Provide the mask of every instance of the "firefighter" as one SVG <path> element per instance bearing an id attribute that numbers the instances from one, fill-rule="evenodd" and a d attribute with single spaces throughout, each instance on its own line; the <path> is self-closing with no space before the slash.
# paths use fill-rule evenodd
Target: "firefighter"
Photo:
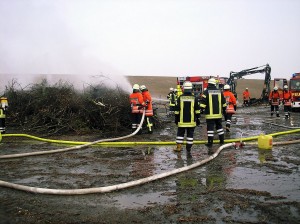
<path id="1" fill-rule="evenodd" d="M 167 96 L 167 97 L 169 100 L 169 113 L 170 115 L 174 114 L 175 102 L 175 97 L 176 99 L 175 93 L 173 88 L 171 86 L 170 91 Z"/>
<path id="2" fill-rule="evenodd" d="M 250 93 L 248 89 L 247 87 L 243 93 L 243 106 L 249 106 L 250 104 Z"/>
<path id="3" fill-rule="evenodd" d="M 153 132 L 153 113 L 152 102 L 152 98 L 150 93 L 145 85 L 141 85 L 140 87 L 141 93 L 142 91 L 143 100 L 146 104 L 145 112 L 146 120 L 146 124 L 148 131 L 148 133 L 152 134 Z"/>
<path id="4" fill-rule="evenodd" d="M 271 106 L 271 115 L 272 117 L 275 109 L 276 116 L 279 117 L 280 117 L 279 112 L 279 105 L 281 97 L 279 92 L 278 91 L 278 87 L 276 86 L 274 87 L 272 92 L 270 92 L 269 97 L 269 102 Z"/>
<path id="5" fill-rule="evenodd" d="M 7 98 L 3 96 L 3 97 L 0 98 L 0 132 L 1 134 L 5 134 L 6 130 L 5 120 L 6 118 L 6 114 L 8 106 L 8 102 Z"/>
<path id="6" fill-rule="evenodd" d="M 192 93 L 192 83 L 189 81 L 185 81 L 183 85 L 183 94 L 178 97 L 175 109 L 175 123 L 178 127 L 177 132 L 176 142 L 177 146 L 174 150 L 179 152 L 181 151 L 185 133 L 186 131 L 186 149 L 188 154 L 190 154 L 193 143 L 193 139 L 194 131 L 195 127 L 200 125 L 200 108 L 197 102 L 195 97 Z"/>
<path id="7" fill-rule="evenodd" d="M 222 117 L 225 112 L 227 104 L 223 94 L 216 86 L 216 79 L 212 78 L 208 80 L 208 85 L 207 90 L 204 91 L 200 104 L 201 109 L 204 110 L 207 126 L 207 131 L 208 141 L 206 145 L 207 146 L 212 148 L 214 136 L 214 126 L 216 126 L 216 129 L 219 136 L 220 144 L 224 144 L 224 131 L 222 125 Z"/>
<path id="8" fill-rule="evenodd" d="M 290 116 L 292 96 L 291 92 L 289 90 L 287 85 L 284 85 L 284 89 L 282 95 L 282 102 L 284 106 L 285 117 L 287 120 Z"/>
<path id="9" fill-rule="evenodd" d="M 141 111 L 146 105 L 143 99 L 143 97 L 140 91 L 140 88 L 138 84 L 134 84 L 132 88 L 133 90 L 134 91 L 130 94 L 129 98 L 131 106 L 131 114 L 132 128 L 132 132 L 133 132 L 137 129 L 142 117 Z M 143 129 L 140 129 L 139 134 L 141 134 L 141 130 Z"/>
<path id="10" fill-rule="evenodd" d="M 230 132 L 230 128 L 231 124 L 232 115 L 235 114 L 236 108 L 236 99 L 234 95 L 230 90 L 230 86 L 226 84 L 224 87 L 224 92 L 223 92 L 226 102 L 227 105 L 224 117 L 225 117 L 226 125 L 226 132 Z"/>

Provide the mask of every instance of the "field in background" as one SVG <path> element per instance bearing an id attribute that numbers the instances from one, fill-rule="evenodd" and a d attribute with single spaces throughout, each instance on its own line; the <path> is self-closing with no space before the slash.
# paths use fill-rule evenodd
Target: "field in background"
<path id="1" fill-rule="evenodd" d="M 141 85 L 143 84 L 147 86 L 149 90 L 153 97 L 157 97 L 159 98 L 166 99 L 166 97 L 169 92 L 169 88 L 171 87 L 175 88 L 176 86 L 176 77 L 151 76 L 127 76 L 127 80 L 132 84 L 130 85 L 137 83 Z M 244 88 L 248 87 L 251 95 L 251 98 L 260 98 L 263 89 L 264 81 L 265 80 L 251 79 L 239 79 L 237 82 L 237 89 L 238 99 L 242 99 L 242 92 L 246 89 Z M 273 84 L 272 86 L 273 80 L 271 83 L 271 89 L 273 86 Z"/>

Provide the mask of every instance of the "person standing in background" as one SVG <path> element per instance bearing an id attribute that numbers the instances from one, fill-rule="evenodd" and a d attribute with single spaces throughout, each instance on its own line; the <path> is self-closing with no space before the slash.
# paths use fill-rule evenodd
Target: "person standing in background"
<path id="1" fill-rule="evenodd" d="M 249 106 L 250 104 L 250 93 L 248 89 L 247 87 L 243 93 L 243 106 Z"/>

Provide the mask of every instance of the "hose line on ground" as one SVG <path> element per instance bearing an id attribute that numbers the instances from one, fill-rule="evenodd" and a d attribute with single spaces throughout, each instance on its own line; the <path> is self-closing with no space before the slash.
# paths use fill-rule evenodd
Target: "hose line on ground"
<path id="1" fill-rule="evenodd" d="M 78 195 L 98 193 L 105 193 L 123 189 L 143 184 L 167 177 L 189 170 L 193 169 L 210 161 L 217 157 L 222 150 L 231 146 L 234 146 L 235 148 L 244 146 L 246 143 L 241 142 L 239 143 L 228 143 L 219 147 L 215 153 L 203 160 L 197 162 L 191 165 L 183 167 L 169 171 L 144 178 L 138 180 L 132 181 L 125 183 L 103 187 L 88 188 L 80 189 L 50 189 L 37 187 L 33 187 L 17 184 L 12 183 L 0 180 L 0 187 L 5 187 L 27 192 L 43 194 L 60 195 Z M 298 143 L 300 140 L 288 142 L 281 142 L 284 144 L 291 144 Z"/>
<path id="2" fill-rule="evenodd" d="M 101 142 L 114 141 L 123 139 L 128 138 L 135 135 L 142 127 L 142 125 L 144 121 L 145 113 L 145 109 L 144 109 L 140 124 L 139 125 L 137 129 L 132 133 L 128 135 L 120 137 L 108 139 L 103 139 L 92 142 L 88 142 L 84 144 L 78 145 L 80 146 L 75 146 L 61 149 L 51 150 L 35 152 L 27 153 L 23 153 L 6 155 L 2 155 L 1 154 L 0 159 L 7 159 L 23 157 L 34 156 L 48 154 L 63 152 L 74 150 L 83 149 L 88 148 L 89 146 L 97 144 Z"/>
<path id="3" fill-rule="evenodd" d="M 56 140 L 44 139 L 33 136 L 21 134 L 6 134 L 2 136 L 27 137 L 42 141 L 55 143 L 72 144 L 80 144 L 80 146 L 71 147 L 67 148 L 52 150 L 42 151 L 38 152 L 24 153 L 17 154 L 1 155 L 0 159 L 9 159 L 23 157 L 42 155 L 69 151 L 73 150 L 84 149 L 91 145 L 112 146 L 125 146 L 148 145 L 175 145 L 177 142 L 107 142 L 112 141 L 124 139 L 132 136 L 136 134 L 140 130 L 142 123 L 144 119 L 145 110 L 140 124 L 137 130 L 129 135 L 121 137 L 110 139 L 105 139 L 92 142 L 82 142 L 66 141 Z M 250 137 L 235 139 L 229 139 L 225 140 L 225 143 L 240 142 L 257 140 L 259 136 Z M 271 136 L 275 136 L 295 133 L 300 132 L 300 129 L 267 134 Z M 204 144 L 208 141 L 194 141 L 194 144 Z M 219 143 L 219 140 L 215 140 L 214 143 Z"/>
<path id="4" fill-rule="evenodd" d="M 293 127 L 282 125 L 280 125 L 275 123 L 263 121 L 261 122 L 263 123 L 276 126 L 285 128 L 290 129 L 300 129 L 300 127 Z"/>

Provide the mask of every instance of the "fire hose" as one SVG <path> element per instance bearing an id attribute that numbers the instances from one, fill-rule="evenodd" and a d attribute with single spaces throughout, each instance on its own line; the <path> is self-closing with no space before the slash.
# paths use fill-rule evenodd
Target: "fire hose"
<path id="1" fill-rule="evenodd" d="M 191 165 L 183 167 L 162 173 L 132 181 L 125 183 L 102 187 L 89 188 L 79 189 L 52 189 L 36 187 L 32 187 L 8 182 L 0 180 L 0 187 L 5 187 L 27 192 L 43 194 L 60 195 L 78 195 L 98 193 L 105 193 L 123 189 L 143 184 L 167 177 L 189 170 L 193 169 L 202 165 L 216 158 L 223 149 L 233 146 L 236 148 L 238 147 L 242 147 L 246 144 L 243 142 L 236 143 L 228 143 L 219 147 L 214 154 L 206 158 Z M 274 143 L 274 145 L 289 144 L 293 144 L 300 143 L 300 139 L 288 142 L 282 142 Z M 252 145 L 254 144 L 249 144 Z"/>

